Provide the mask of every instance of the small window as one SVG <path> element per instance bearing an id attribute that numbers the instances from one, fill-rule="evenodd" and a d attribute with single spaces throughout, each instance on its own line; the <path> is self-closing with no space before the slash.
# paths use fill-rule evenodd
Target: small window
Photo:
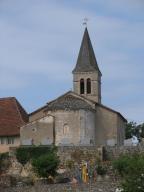
<path id="1" fill-rule="evenodd" d="M 6 143 L 9 144 L 14 144 L 14 138 L 12 137 L 7 137 L 7 139 Z"/>
<path id="2" fill-rule="evenodd" d="M 2 137 L 0 139 L 0 144 L 4 144 L 5 143 L 5 139 L 6 138 Z"/>
<path id="3" fill-rule="evenodd" d="M 80 94 L 84 94 L 84 79 L 81 79 L 80 82 Z"/>
<path id="4" fill-rule="evenodd" d="M 87 80 L 87 94 L 90 94 L 91 92 L 91 79 L 89 77 Z"/>

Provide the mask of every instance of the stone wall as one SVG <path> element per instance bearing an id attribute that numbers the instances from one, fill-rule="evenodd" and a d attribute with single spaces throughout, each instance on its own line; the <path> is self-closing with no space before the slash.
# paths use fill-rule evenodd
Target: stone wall
<path id="1" fill-rule="evenodd" d="M 115 112 L 111 111 L 106 108 L 99 106 L 97 106 L 96 110 L 96 141 L 97 145 L 115 145 L 117 142 L 117 114 Z"/>
<path id="2" fill-rule="evenodd" d="M 22 127 L 21 127 L 20 131 L 20 135 L 21 145 L 49 145 L 53 143 L 54 141 L 54 118 L 55 117 L 48 115 L 46 116 L 34 121 L 27 124 Z"/>
<path id="3" fill-rule="evenodd" d="M 143 153 L 144 153 L 144 145 L 140 145 L 136 146 L 127 146 L 115 147 L 117 146 L 113 147 L 105 147 L 104 150 L 104 156 L 106 157 L 103 157 L 110 160 L 116 158 L 117 158 L 122 155 L 128 154 Z"/>
<path id="4" fill-rule="evenodd" d="M 68 160 L 75 160 L 73 161 L 79 162 L 83 160 L 87 161 L 90 160 L 102 160 L 103 158 L 103 149 L 102 147 L 96 148 L 98 147 L 88 146 L 90 147 L 86 146 L 87 147 L 83 146 L 76 147 L 72 146 L 70 147 L 66 146 L 68 147 L 64 146 L 60 146 L 62 147 L 58 147 L 58 154 L 60 158 L 61 162 L 65 163 Z"/>

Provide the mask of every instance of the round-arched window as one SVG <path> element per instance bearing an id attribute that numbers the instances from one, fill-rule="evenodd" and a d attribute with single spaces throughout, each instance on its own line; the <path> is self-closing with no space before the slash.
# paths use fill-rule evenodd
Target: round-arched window
<path id="1" fill-rule="evenodd" d="M 87 94 L 90 94 L 91 92 L 91 79 L 89 77 L 87 80 Z"/>
<path id="2" fill-rule="evenodd" d="M 80 94 L 84 94 L 84 79 L 81 79 L 80 82 Z"/>
<path id="3" fill-rule="evenodd" d="M 69 133 L 69 128 L 68 124 L 64 124 L 63 129 L 63 133 L 64 135 L 68 135 Z"/>

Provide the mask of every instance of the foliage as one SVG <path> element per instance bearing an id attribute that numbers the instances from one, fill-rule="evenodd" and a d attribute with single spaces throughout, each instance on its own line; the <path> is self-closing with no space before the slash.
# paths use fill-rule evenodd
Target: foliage
<path id="1" fill-rule="evenodd" d="M 118 171 L 118 173 L 122 176 L 127 173 L 127 167 L 128 169 L 130 159 L 129 156 L 125 155 L 122 156 L 117 159 L 118 160 L 113 161 L 113 168 Z"/>
<path id="2" fill-rule="evenodd" d="M 140 140 L 141 137 L 144 138 L 144 123 L 137 125 L 137 123 L 133 121 L 129 122 L 126 124 L 125 138 L 128 139 L 132 137 L 134 135 L 138 137 Z"/>
<path id="3" fill-rule="evenodd" d="M 16 157 L 19 162 L 23 165 L 24 165 L 29 161 L 33 159 L 37 159 L 40 156 L 44 154 L 50 153 L 56 151 L 56 147 L 49 147 L 41 146 L 35 147 L 37 146 L 33 146 L 31 147 L 19 147 L 16 151 Z"/>
<path id="4" fill-rule="evenodd" d="M 16 157 L 18 161 L 19 162 L 23 165 L 25 165 L 30 159 L 30 154 L 28 148 L 23 148 L 19 147 L 21 148 L 17 148 L 16 153 Z"/>
<path id="5" fill-rule="evenodd" d="M 10 164 L 9 157 L 8 153 L 0 153 L 0 172 L 3 171 L 7 170 L 9 168 Z"/>
<path id="6" fill-rule="evenodd" d="M 107 173 L 107 169 L 106 166 L 105 166 L 101 163 L 99 163 L 96 168 L 97 173 L 98 175 L 102 175 L 102 176 L 106 174 Z"/>
<path id="7" fill-rule="evenodd" d="M 125 135 L 126 133 L 126 139 L 128 139 L 132 137 L 132 135 L 135 135 L 136 123 L 137 122 L 130 121 L 132 122 L 127 122 L 126 126 L 126 130 Z"/>
<path id="8" fill-rule="evenodd" d="M 33 159 L 32 161 L 32 165 L 34 168 L 34 169 L 36 172 L 40 177 L 44 177 L 55 176 L 56 174 L 56 170 L 59 164 L 59 160 L 57 155 L 55 155 L 57 154 L 53 152 L 49 154 L 46 154 L 42 155 L 36 159 Z"/>
<path id="9" fill-rule="evenodd" d="M 119 173 L 123 178 L 122 187 L 124 190 L 124 192 L 132 192 L 134 191 L 139 192 L 143 192 L 144 190 L 144 154 L 135 154 L 131 155 L 126 155 L 121 157 L 115 161 L 114 161 L 113 165 L 114 167 Z"/>

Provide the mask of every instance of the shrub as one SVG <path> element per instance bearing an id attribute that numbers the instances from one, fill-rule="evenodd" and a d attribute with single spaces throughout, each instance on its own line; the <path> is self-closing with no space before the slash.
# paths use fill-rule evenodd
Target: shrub
<path id="1" fill-rule="evenodd" d="M 130 160 L 129 156 L 125 155 L 122 156 L 117 159 L 118 160 L 113 161 L 113 168 L 118 171 L 118 172 L 122 177 L 126 172 L 127 174 L 127 170 L 129 166 L 129 162 Z"/>
<path id="2" fill-rule="evenodd" d="M 121 157 L 115 161 L 114 162 L 113 164 L 115 169 L 118 171 L 121 176 L 123 176 L 122 186 L 124 190 L 122 191 L 127 192 L 143 192 L 144 190 L 144 154 L 135 154 L 133 155 L 126 155 Z"/>
<path id="3" fill-rule="evenodd" d="M 57 154 L 57 149 L 55 146 L 49 147 L 41 146 L 37 147 L 33 146 L 34 147 L 21 147 L 16 150 L 16 156 L 18 161 L 23 165 L 24 165 L 29 161 L 31 161 L 33 167 L 35 172 L 41 177 L 47 177 L 51 175 L 53 176 L 56 174 L 56 170 L 59 163 L 59 160 Z"/>
<path id="4" fill-rule="evenodd" d="M 37 159 L 39 157 L 44 154 L 52 153 L 52 152 L 56 151 L 57 148 L 55 147 L 49 147 L 41 146 L 35 147 L 37 146 L 33 146 L 31 147 L 19 147 L 16 151 L 16 157 L 19 162 L 23 165 L 24 165 L 29 161 L 33 159 Z"/>
<path id="5" fill-rule="evenodd" d="M 32 165 L 34 168 L 34 169 L 36 172 L 40 177 L 44 177 L 55 176 L 56 174 L 56 170 L 59 164 L 59 160 L 56 154 L 54 153 L 50 153 L 52 154 L 46 154 L 42 155 L 36 159 L 33 159 L 32 161 Z"/>
<path id="6" fill-rule="evenodd" d="M 22 163 L 20 164 L 25 165 L 30 159 L 30 153 L 29 153 L 27 148 L 18 148 L 16 151 L 16 157 L 19 163 Z"/>
<path id="7" fill-rule="evenodd" d="M 104 165 L 100 164 L 98 164 L 96 168 L 96 170 L 98 175 L 102 175 L 102 176 L 106 174 L 107 173 L 107 169 Z"/>

